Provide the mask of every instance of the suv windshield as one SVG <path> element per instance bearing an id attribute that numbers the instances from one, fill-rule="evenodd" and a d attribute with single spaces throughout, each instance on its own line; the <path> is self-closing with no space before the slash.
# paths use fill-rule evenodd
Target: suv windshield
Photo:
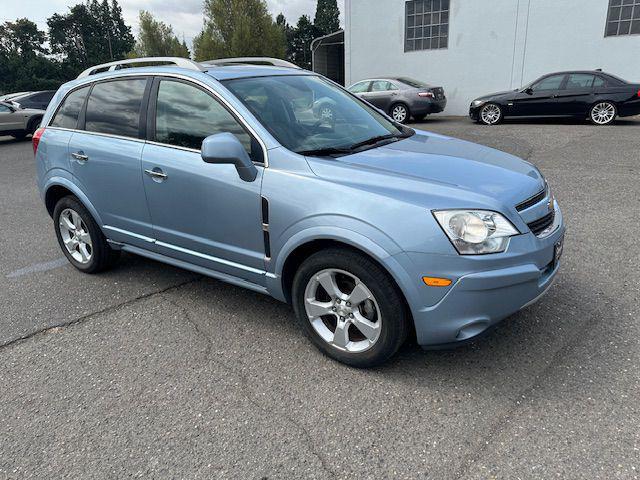
<path id="1" fill-rule="evenodd" d="M 288 75 L 286 76 L 256 77 L 228 80 L 223 82 L 228 89 L 241 100 L 263 125 L 283 146 L 297 153 L 308 155 L 342 155 L 379 145 L 383 142 L 390 142 L 411 135 L 412 131 L 398 126 L 374 109 L 343 90 L 318 76 L 304 75 Z"/>

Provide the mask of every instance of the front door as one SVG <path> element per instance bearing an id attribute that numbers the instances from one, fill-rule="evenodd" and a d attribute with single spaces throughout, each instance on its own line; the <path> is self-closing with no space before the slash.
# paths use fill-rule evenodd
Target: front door
<path id="1" fill-rule="evenodd" d="M 516 116 L 551 116 L 561 114 L 558 105 L 558 98 L 559 91 L 564 87 L 565 74 L 548 76 L 533 84 L 530 88 L 516 94 L 511 107 L 510 114 Z"/>
<path id="2" fill-rule="evenodd" d="M 140 137 L 140 112 L 147 83 L 147 78 L 130 79 L 99 82 L 92 89 L 87 102 L 86 112 L 78 122 L 78 129 L 71 137 L 68 148 L 71 170 L 76 182 L 87 196 L 100 215 L 105 233 L 110 239 L 146 248 L 150 248 L 152 229 L 142 182 L 141 158 L 144 142 Z"/>
<path id="3" fill-rule="evenodd" d="M 200 149 L 204 138 L 215 133 L 230 132 L 238 137 L 254 160 L 262 162 L 262 152 L 256 141 L 242 127 L 231 113 L 207 91 L 192 83 L 170 79 L 156 79 L 152 91 L 149 113 L 149 134 L 151 141 L 145 145 L 143 153 L 144 188 L 153 224 L 153 235 L 156 240 L 156 250 L 165 255 L 248 280 L 256 284 L 264 285 L 264 241 L 262 228 L 260 191 L 263 167 L 258 167 L 258 177 L 252 182 L 242 181 L 233 165 L 206 164 L 201 158 Z"/>
<path id="4" fill-rule="evenodd" d="M 384 112 L 388 112 L 394 98 L 397 94 L 397 87 L 393 86 L 389 81 L 380 80 L 376 80 L 371 83 L 371 87 L 369 92 L 364 94 L 364 98 L 372 104 Z"/>

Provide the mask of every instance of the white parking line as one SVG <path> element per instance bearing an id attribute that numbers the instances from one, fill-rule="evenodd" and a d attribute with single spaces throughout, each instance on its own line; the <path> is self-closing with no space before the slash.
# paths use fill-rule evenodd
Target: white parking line
<path id="1" fill-rule="evenodd" d="M 68 260 L 63 257 L 51 261 L 39 263 L 34 264 L 17 270 L 6 275 L 7 278 L 15 278 L 23 276 L 28 274 L 42 272 L 50 270 L 61 267 L 68 264 Z"/>

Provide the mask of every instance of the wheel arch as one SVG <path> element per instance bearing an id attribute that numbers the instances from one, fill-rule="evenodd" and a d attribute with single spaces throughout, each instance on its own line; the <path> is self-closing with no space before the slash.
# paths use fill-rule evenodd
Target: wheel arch
<path id="1" fill-rule="evenodd" d="M 103 225 L 99 214 L 86 195 L 75 185 L 66 179 L 64 178 L 51 178 L 45 187 L 43 196 L 46 209 L 50 216 L 53 217 L 53 212 L 58 201 L 65 196 L 72 195 L 76 197 L 88 210 L 100 228 Z"/>

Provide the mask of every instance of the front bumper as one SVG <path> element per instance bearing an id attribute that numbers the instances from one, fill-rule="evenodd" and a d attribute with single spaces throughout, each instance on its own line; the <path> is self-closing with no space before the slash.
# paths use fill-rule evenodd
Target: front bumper
<path id="1" fill-rule="evenodd" d="M 411 265 L 403 265 L 410 277 L 418 281 L 424 275 L 453 279 L 452 286 L 445 288 L 422 286 L 422 303 L 409 302 L 413 316 L 418 343 L 425 348 L 438 348 L 469 340 L 481 334 L 502 320 L 539 299 L 551 286 L 558 272 L 560 264 L 555 258 L 555 246 L 564 236 L 565 228 L 559 208 L 559 220 L 556 228 L 548 237 L 541 239 L 529 232 L 512 238 L 508 250 L 501 254 L 477 256 L 440 256 L 418 253 L 406 253 L 406 259 Z M 434 303 L 434 294 L 439 295 Z"/>

